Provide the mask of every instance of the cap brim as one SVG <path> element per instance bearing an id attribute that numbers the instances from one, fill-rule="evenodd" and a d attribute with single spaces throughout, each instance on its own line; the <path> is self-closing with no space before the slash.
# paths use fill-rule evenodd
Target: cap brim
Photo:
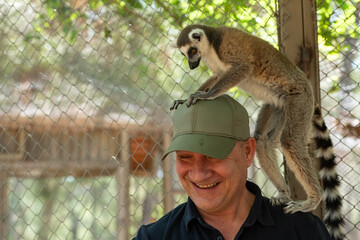
<path id="1" fill-rule="evenodd" d="M 198 153 L 203 154 L 209 156 L 213 158 L 221 159 L 225 159 L 232 151 L 235 145 L 238 140 L 231 138 L 219 136 L 208 135 L 196 133 L 189 133 L 180 135 L 173 139 L 169 147 L 163 155 L 162 160 L 170 153 L 176 151 L 189 151 Z"/>

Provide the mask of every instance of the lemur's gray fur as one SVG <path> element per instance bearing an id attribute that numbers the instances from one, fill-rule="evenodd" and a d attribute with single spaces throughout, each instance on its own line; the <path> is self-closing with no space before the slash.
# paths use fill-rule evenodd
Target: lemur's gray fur
<path id="1" fill-rule="evenodd" d="M 335 161 L 332 152 L 332 147 L 325 144 L 325 151 L 317 150 L 317 155 L 309 153 L 310 134 L 317 130 L 321 137 L 312 137 L 317 141 L 318 149 L 322 148 L 320 139 L 331 144 L 329 134 L 318 109 L 314 116 L 314 99 L 311 86 L 305 74 L 276 49 L 261 39 L 234 28 L 224 27 L 215 28 L 202 25 L 190 25 L 182 30 L 177 40 L 176 46 L 187 59 L 191 69 L 198 67 L 201 59 L 210 68 L 213 74 L 199 89 L 186 100 L 178 100 L 173 103 L 172 109 L 185 102 L 189 106 L 200 99 L 213 99 L 227 92 L 232 87 L 237 86 L 265 103 L 259 113 L 254 136 L 258 142 L 256 152 L 262 168 L 279 192 L 278 196 L 271 199 L 273 205 L 286 204 L 285 212 L 290 213 L 314 210 L 320 202 L 323 192 L 318 179 L 318 175 L 313 167 L 311 156 L 323 158 L 321 178 L 325 186 L 324 200 L 326 204 L 326 211 L 325 222 L 333 239 L 342 239 L 341 226 L 344 220 L 340 211 L 341 205 L 341 198 L 337 190 L 339 184 Z M 287 165 L 295 174 L 307 194 L 307 199 L 303 201 L 291 201 L 290 196 L 290 190 L 283 177 L 277 164 L 276 149 L 280 146 L 285 157 Z"/>

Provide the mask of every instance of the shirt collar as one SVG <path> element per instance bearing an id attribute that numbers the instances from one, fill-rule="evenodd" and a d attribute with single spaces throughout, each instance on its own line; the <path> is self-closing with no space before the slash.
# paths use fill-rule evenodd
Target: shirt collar
<path id="1" fill-rule="evenodd" d="M 265 226 L 271 226 L 275 224 L 267 205 L 264 201 L 263 197 L 262 197 L 260 188 L 255 184 L 251 182 L 247 181 L 246 184 L 247 189 L 252 193 L 255 194 L 255 200 L 251 209 L 248 217 L 245 222 L 243 226 L 246 227 L 252 226 L 257 220 L 261 224 Z M 201 222 L 204 222 L 193 201 L 189 197 L 188 199 L 186 208 L 184 213 L 183 222 L 185 225 L 187 231 L 192 220 L 197 219 Z"/>
<path id="2" fill-rule="evenodd" d="M 192 200 L 191 200 L 189 196 L 188 199 L 185 211 L 184 213 L 183 222 L 185 224 L 187 232 L 188 230 L 189 232 L 189 228 L 190 222 L 195 219 L 201 220 L 202 218 L 196 207 L 196 206 Z"/>
<path id="3" fill-rule="evenodd" d="M 265 200 L 262 196 L 260 188 L 254 183 L 247 181 L 246 186 L 249 191 L 254 194 L 255 194 L 255 200 L 252 207 L 251 208 L 249 215 L 244 224 L 244 227 L 252 226 L 256 221 L 265 226 L 271 226 L 275 224 L 275 223 L 269 209 L 267 203 L 266 205 Z"/>

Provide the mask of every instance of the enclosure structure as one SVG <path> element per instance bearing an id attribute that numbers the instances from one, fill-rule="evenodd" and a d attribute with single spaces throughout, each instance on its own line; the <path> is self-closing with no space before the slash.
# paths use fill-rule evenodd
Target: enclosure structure
<path id="1" fill-rule="evenodd" d="M 2 206 L 0 214 L 1 218 L 1 233 L 2 239 L 6 238 L 8 207 L 8 194 L 6 186 L 9 177 L 22 178 L 57 178 L 67 176 L 71 176 L 75 178 L 93 178 L 101 176 L 115 176 L 117 183 L 118 192 L 116 195 L 118 203 L 118 218 L 119 239 L 126 239 L 128 235 L 127 231 L 129 219 L 129 191 L 128 180 L 130 175 L 142 176 L 154 174 L 153 167 L 155 163 L 153 159 L 159 159 L 162 155 L 165 144 L 162 139 L 168 139 L 167 135 L 171 130 L 169 125 L 155 126 L 150 122 L 145 122 L 141 128 L 133 123 L 131 119 L 124 119 L 120 117 L 117 122 L 106 118 L 98 119 L 90 118 L 85 114 L 68 112 L 57 116 L 54 114 L 50 115 L 38 114 L 31 116 L 15 111 L 11 111 L 1 116 L 0 143 L 3 149 L 0 158 L 2 162 L 1 169 L 1 192 Z M 165 197 L 164 201 L 169 201 Z"/>
<path id="2" fill-rule="evenodd" d="M 135 235 L 139 226 L 155 220 L 186 199 L 176 178 L 172 156 L 159 160 L 171 139 L 171 113 L 168 108 L 174 99 L 186 98 L 211 74 L 204 68 L 190 72 L 180 53 L 169 47 L 183 26 L 193 23 L 234 26 L 266 39 L 306 73 L 313 86 L 316 101 L 320 104 L 334 143 L 342 185 L 340 191 L 344 199 L 345 231 L 347 239 L 359 238 L 360 153 L 359 132 L 359 56 L 357 49 L 359 26 L 359 3 L 350 0 L 344 8 L 334 2 L 327 3 L 313 0 L 268 1 L 254 0 L 235 4 L 231 1 L 200 1 L 196 4 L 189 1 L 85 1 L 0 1 L 0 63 L 0 227 L 0 239 L 65 239 L 106 239 L 127 239 Z M 248 109 L 252 131 L 261 104 L 237 89 L 231 89 L 228 93 L 242 103 Z M 249 172 L 249 178 L 260 185 L 265 195 L 269 197 L 276 193 L 255 161 Z M 294 200 L 304 198 L 303 191 L 286 167 L 285 172 L 290 183 Z M 321 206 L 314 212 L 320 216 L 324 214 Z"/>

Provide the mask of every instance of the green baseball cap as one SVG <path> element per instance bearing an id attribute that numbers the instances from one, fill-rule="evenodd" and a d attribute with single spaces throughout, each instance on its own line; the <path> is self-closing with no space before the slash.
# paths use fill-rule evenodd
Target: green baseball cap
<path id="1" fill-rule="evenodd" d="M 248 114 L 245 108 L 239 103 L 231 97 L 227 95 L 223 95 L 211 100 L 198 100 L 195 104 L 188 107 L 184 104 L 180 105 L 175 111 L 173 117 L 173 138 L 170 145 L 163 155 L 163 159 L 170 153 L 174 151 L 189 151 L 202 154 L 219 159 L 225 159 L 231 152 L 238 140 L 246 140 L 250 137 L 249 120 Z"/>

